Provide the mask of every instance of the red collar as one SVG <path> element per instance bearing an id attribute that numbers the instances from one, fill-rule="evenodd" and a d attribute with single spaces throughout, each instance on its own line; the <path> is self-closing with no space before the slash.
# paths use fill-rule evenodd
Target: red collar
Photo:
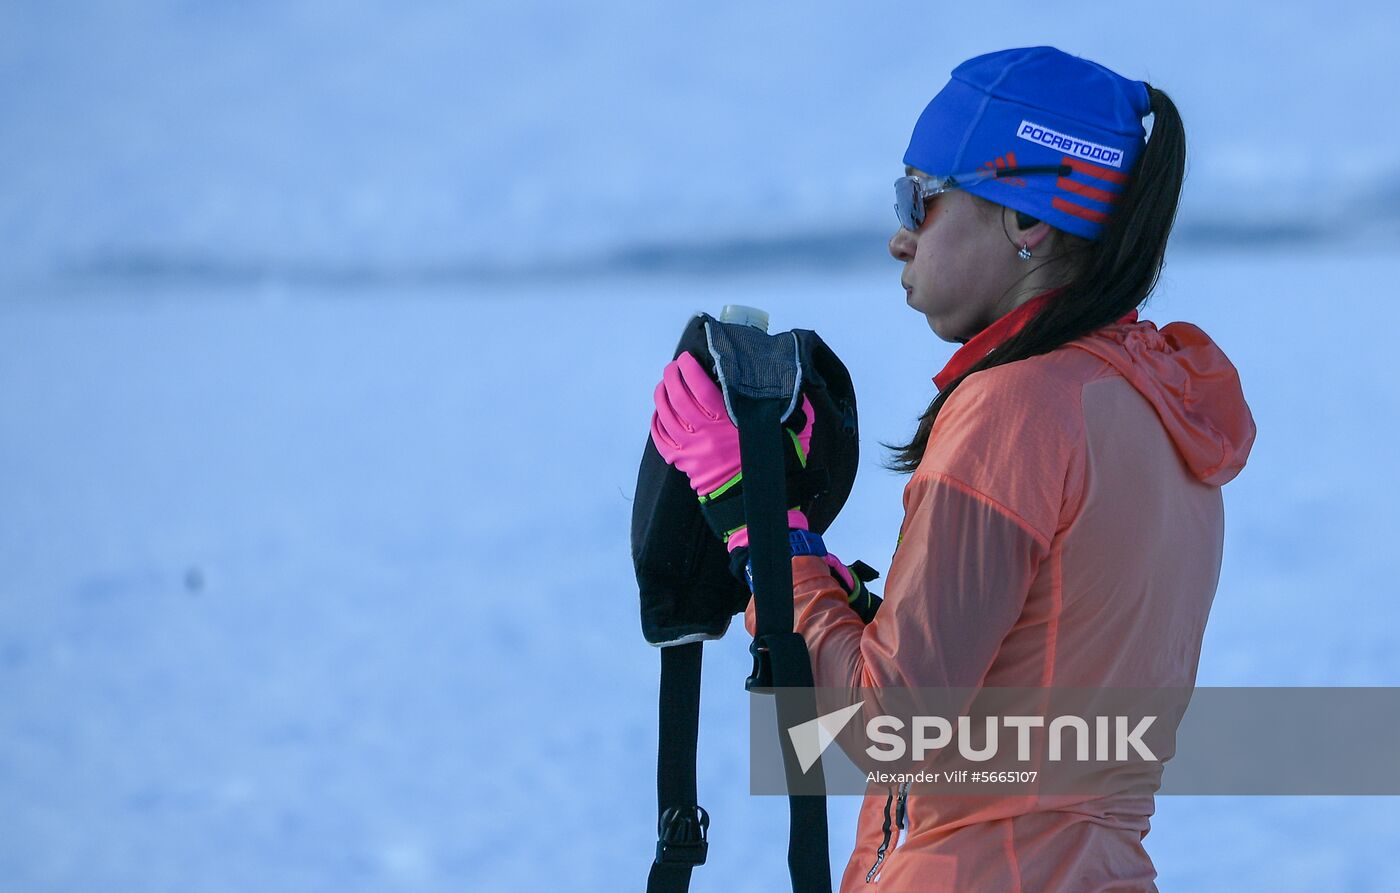
<path id="1" fill-rule="evenodd" d="M 1021 330 L 1040 310 L 1049 301 L 1066 290 L 1067 285 L 1039 294 L 1024 302 L 1001 317 L 971 338 L 953 354 L 940 372 L 932 377 L 938 390 L 942 391 L 971 367 Z M 1117 322 L 1130 323 L 1137 321 L 1137 310 L 1131 310 Z"/>

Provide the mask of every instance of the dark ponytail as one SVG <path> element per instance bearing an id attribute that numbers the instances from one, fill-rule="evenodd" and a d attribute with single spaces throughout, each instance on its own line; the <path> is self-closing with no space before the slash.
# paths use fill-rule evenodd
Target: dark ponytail
<path id="1" fill-rule="evenodd" d="M 895 453 L 887 468 L 905 474 L 915 472 L 925 451 L 935 419 L 947 399 L 968 374 L 1049 352 L 1114 321 L 1141 304 L 1154 289 L 1163 265 L 1167 241 L 1175 219 L 1184 174 L 1186 147 L 1184 129 L 1175 105 L 1165 93 L 1147 85 L 1153 119 L 1152 131 L 1118 207 L 1109 217 L 1101 237 L 1061 254 L 1078 272 L 1062 294 L 1049 303 L 1016 334 L 941 391 L 920 418 L 916 435 L 907 445 L 880 444 Z"/>

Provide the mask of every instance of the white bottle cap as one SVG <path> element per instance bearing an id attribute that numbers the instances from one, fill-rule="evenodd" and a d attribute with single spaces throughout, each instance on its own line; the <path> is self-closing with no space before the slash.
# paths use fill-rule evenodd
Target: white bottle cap
<path id="1" fill-rule="evenodd" d="M 769 315 L 766 311 L 749 306 L 729 304 L 724 306 L 719 317 L 721 322 L 748 325 L 767 332 L 769 323 Z"/>

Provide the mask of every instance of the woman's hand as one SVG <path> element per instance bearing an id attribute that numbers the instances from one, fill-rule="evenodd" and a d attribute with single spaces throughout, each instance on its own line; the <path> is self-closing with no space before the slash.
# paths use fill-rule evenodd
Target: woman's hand
<path id="1" fill-rule="evenodd" d="M 739 433 L 729 416 L 721 391 L 695 358 L 687 351 L 665 366 L 662 380 L 654 390 L 655 411 L 651 423 L 651 437 L 664 460 L 684 472 L 698 496 L 709 497 L 741 480 Z M 802 408 L 805 418 L 801 431 L 790 434 L 804 463 L 810 447 L 814 414 L 810 401 L 804 395 Z M 735 534 L 729 537 L 730 549 L 736 548 Z"/>

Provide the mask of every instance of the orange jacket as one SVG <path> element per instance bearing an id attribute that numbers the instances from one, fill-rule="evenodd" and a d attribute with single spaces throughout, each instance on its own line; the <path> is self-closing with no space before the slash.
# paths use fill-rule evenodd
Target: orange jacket
<path id="1" fill-rule="evenodd" d="M 821 558 L 793 558 L 796 629 L 807 641 L 818 687 L 1188 687 L 1194 684 L 1202 636 L 1218 580 L 1223 540 L 1222 486 L 1242 469 L 1256 432 L 1233 365 L 1204 332 L 1186 322 L 1157 327 L 1132 315 L 1049 353 L 972 374 L 952 393 L 937 418 L 923 460 L 904 488 L 905 515 L 877 617 L 862 625 Z M 887 790 L 873 787 L 862 805 L 854 851 L 842 881 L 841 891 L 1036 891 L 1155 890 L 1155 869 L 1142 844 L 1154 806 L 1151 792 L 1067 799 L 909 796 L 903 840 L 893 839 L 873 881 L 866 882 L 882 839 Z M 752 603 L 745 621 L 753 631 Z"/>

